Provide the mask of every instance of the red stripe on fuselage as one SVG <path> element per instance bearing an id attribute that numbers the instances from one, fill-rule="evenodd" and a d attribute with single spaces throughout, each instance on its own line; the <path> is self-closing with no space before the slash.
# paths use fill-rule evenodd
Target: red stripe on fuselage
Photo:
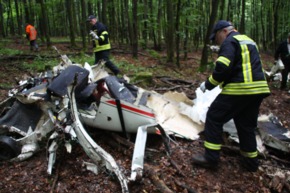
<path id="1" fill-rule="evenodd" d="M 150 117 L 155 118 L 155 115 L 153 113 L 147 112 L 143 110 L 138 109 L 127 105 L 121 104 L 121 107 L 127 110 L 132 111 L 138 114 L 144 115 Z M 112 100 L 107 100 L 109 101 L 105 101 L 108 103 L 116 106 L 116 101 Z"/>

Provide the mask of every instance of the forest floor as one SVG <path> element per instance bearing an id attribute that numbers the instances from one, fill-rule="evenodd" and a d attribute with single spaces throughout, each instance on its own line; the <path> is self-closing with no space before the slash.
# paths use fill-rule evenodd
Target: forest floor
<path id="1" fill-rule="evenodd" d="M 290 192 L 290 161 L 288 155 L 276 150 L 270 150 L 268 156 L 259 156 L 260 166 L 256 173 L 246 172 L 239 164 L 239 154 L 234 149 L 238 148 L 238 144 L 231 144 L 229 148 L 223 148 L 221 152 L 221 161 L 217 170 L 213 171 L 192 165 L 191 160 L 192 154 L 203 151 L 202 135 L 199 140 L 193 141 L 177 138 L 171 144 L 172 153 L 170 157 L 167 156 L 160 136 L 148 135 L 147 147 L 156 151 L 146 151 L 145 166 L 143 177 L 140 181 L 132 182 L 128 185 L 131 193 L 139 193 L 176 192 L 180 193 L 195 192 L 232 192 L 236 193 L 253 192 Z M 41 193 L 55 192 L 60 193 L 90 193 L 94 192 L 103 193 L 120 193 L 121 189 L 118 179 L 111 173 L 101 167 L 98 175 L 86 170 L 83 163 L 91 161 L 78 144 L 74 144 L 72 153 L 60 150 L 57 158 L 56 167 L 52 175 L 47 175 L 47 155 L 45 143 L 37 154 L 25 161 L 19 162 L 0 162 L 0 193 L 7 193 L 30 193 L 34 192 Z M 171 77 L 173 72 L 178 73 L 187 81 L 193 82 L 194 87 L 182 91 L 186 93 L 189 97 L 194 98 L 194 91 L 199 85 L 208 76 L 209 72 L 201 73 L 197 72 L 201 55 L 199 51 L 190 53 L 188 61 L 181 61 L 181 67 L 177 69 L 174 65 L 164 64 L 141 51 L 138 62 L 131 58 L 131 53 L 114 48 L 112 54 L 116 61 L 125 59 L 131 63 L 137 63 L 145 67 L 161 66 L 164 70 L 164 74 Z M 278 89 L 279 82 L 274 81 L 269 83 L 272 94 L 264 100 L 261 106 L 260 114 L 272 114 L 278 117 L 284 127 L 290 129 L 290 94 L 286 91 L 282 91 Z M 126 147 L 116 141 L 110 132 L 100 131 L 90 132 L 96 142 L 114 157 L 126 176 L 130 175 L 131 162 L 133 150 L 131 147 Z M 16 83 L 15 78 L 21 78 L 25 71 L 17 66 L 17 61 L 13 60 L 1 61 L 0 69 L 2 76 L 0 83 Z M 28 50 L 29 46 L 16 43 L 8 45 L 10 48 Z M 67 45 L 60 44 L 56 47 L 65 54 L 72 52 Z M 170 85 L 161 85 L 156 78 L 149 89 L 163 88 Z M 260 53 L 264 61 L 274 61 L 272 55 Z M 7 97 L 7 89 L 1 88 L 0 93 L 1 101 Z M 37 53 L 28 53 L 32 55 L 44 53 L 46 48 L 41 46 L 41 51 Z M 161 187 L 162 183 L 167 188 Z"/>

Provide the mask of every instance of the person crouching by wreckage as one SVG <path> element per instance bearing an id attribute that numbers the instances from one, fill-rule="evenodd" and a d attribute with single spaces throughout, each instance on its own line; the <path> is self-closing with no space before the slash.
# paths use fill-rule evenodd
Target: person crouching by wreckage
<path id="1" fill-rule="evenodd" d="M 91 29 L 90 34 L 92 36 L 93 40 L 93 44 L 95 56 L 95 64 L 98 64 L 99 61 L 104 60 L 106 61 L 105 65 L 115 74 L 113 75 L 118 75 L 120 71 L 117 66 L 114 65 L 109 59 L 110 52 L 111 46 L 109 39 L 109 34 L 106 26 L 102 23 L 98 21 L 97 20 L 96 16 L 92 15 L 90 15 L 87 20 L 91 25 Z"/>
<path id="2" fill-rule="evenodd" d="M 255 136 L 255 129 L 257 126 L 257 120 L 260 106 L 263 99 L 271 94 L 263 71 L 261 61 L 256 43 L 248 37 L 237 32 L 231 22 L 220 20 L 215 25 L 212 33 L 210 39 L 216 42 L 220 47 L 215 68 L 211 76 L 204 82 L 200 85 L 200 89 L 204 92 L 210 90 L 219 85 L 222 87 L 222 92 L 218 95 L 209 108 L 206 117 L 204 134 L 205 136 L 204 146 L 205 150 L 203 154 L 199 154 L 193 155 L 192 162 L 203 167 L 216 169 L 220 159 L 220 152 L 222 144 L 222 139 L 223 125 L 230 120 L 233 119 L 238 132 L 240 144 L 240 150 L 242 157 L 241 164 L 249 171 L 253 172 L 257 171 L 259 163 L 257 158 L 258 154 L 257 148 L 257 144 Z"/>

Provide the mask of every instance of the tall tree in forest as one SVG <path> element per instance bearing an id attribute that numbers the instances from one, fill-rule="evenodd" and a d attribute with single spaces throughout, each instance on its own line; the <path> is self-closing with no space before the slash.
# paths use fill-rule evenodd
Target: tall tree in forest
<path id="1" fill-rule="evenodd" d="M 108 26 L 107 13 L 108 8 L 107 7 L 107 0 L 102 0 L 102 13 L 101 11 L 102 19 L 102 23 L 103 23 Z"/>
<path id="2" fill-rule="evenodd" d="M 162 8 L 163 0 L 158 0 L 158 4 L 157 17 L 157 36 L 156 40 L 157 38 L 156 42 L 154 38 L 154 48 L 157 50 L 161 50 L 162 34 L 162 30 L 161 26 L 162 27 L 161 23 L 162 19 L 161 17 L 163 14 L 162 10 L 163 10 Z"/>
<path id="3" fill-rule="evenodd" d="M 15 5 L 16 16 L 17 24 L 17 34 L 20 35 L 22 34 L 22 31 L 21 22 L 22 24 L 19 12 L 19 7 L 18 0 L 16 0 L 14 1 Z"/>
<path id="4" fill-rule="evenodd" d="M 28 3 L 29 15 L 29 16 L 31 20 L 30 22 L 35 24 L 36 21 L 35 20 L 36 16 L 35 18 L 35 1 L 28 0 L 30 1 L 26 2 Z"/>
<path id="5" fill-rule="evenodd" d="M 81 32 L 82 42 L 83 50 L 86 50 L 87 48 L 87 43 L 86 39 L 87 31 L 86 18 L 88 17 L 86 11 L 86 0 L 81 0 L 81 13 L 80 26 Z"/>
<path id="6" fill-rule="evenodd" d="M 261 24 L 262 36 L 262 41 L 263 49 L 266 50 L 267 48 L 266 42 L 266 38 L 264 37 L 266 37 L 265 30 L 266 32 L 266 27 L 264 21 L 265 21 L 264 16 L 264 7 L 262 6 L 260 6 L 260 20 Z M 261 0 L 261 4 L 263 4 L 263 0 Z"/>
<path id="7" fill-rule="evenodd" d="M 48 23 L 48 17 L 46 5 L 44 2 L 44 0 L 40 0 L 41 10 L 42 16 L 42 20 L 41 24 L 43 24 L 42 29 L 43 29 L 43 33 L 41 33 L 45 36 L 46 40 L 46 44 L 48 48 L 49 46 L 50 48 L 51 44 L 49 30 L 48 25 L 49 21 Z"/>
<path id="8" fill-rule="evenodd" d="M 179 23 L 180 19 L 180 14 L 181 4 L 181 0 L 178 0 L 177 6 L 176 9 L 176 19 L 175 23 L 176 37 L 176 44 L 175 42 L 176 48 L 176 64 L 179 68 L 180 66 L 180 61 L 179 63 L 180 58 L 179 54 L 180 55 L 179 49 L 180 51 L 179 47 L 180 43 L 180 34 L 179 29 L 180 21 Z"/>
<path id="9" fill-rule="evenodd" d="M 96 15 L 95 14 L 93 10 L 93 6 L 91 1 L 89 0 L 87 4 L 88 11 L 88 15 L 93 15 L 98 16 Z M 99 18 L 98 17 L 98 19 L 99 19 Z"/>
<path id="10" fill-rule="evenodd" d="M 137 3 L 138 0 L 132 0 L 132 22 L 133 26 L 132 41 L 132 55 L 134 58 L 138 58 L 138 24 Z"/>
<path id="11" fill-rule="evenodd" d="M 174 14 L 173 7 L 173 1 L 171 0 L 167 0 L 166 3 L 166 14 L 167 18 L 166 25 L 166 39 L 167 57 L 167 62 L 173 62 L 174 54 L 174 21 L 173 12 Z"/>
<path id="12" fill-rule="evenodd" d="M 233 7 L 232 3 L 233 5 L 232 0 L 228 0 L 227 15 L 227 19 L 225 20 L 231 21 L 233 18 L 233 10 L 232 7 Z"/>
<path id="13" fill-rule="evenodd" d="M 3 16 L 4 12 L 4 8 L 3 7 L 4 3 L 3 5 L 1 1 L 0 6 L 0 34 L 4 39 L 6 36 L 4 25 L 4 18 Z"/>
<path id="14" fill-rule="evenodd" d="M 25 22 L 27 23 L 31 23 L 32 21 L 30 15 L 29 9 L 28 5 L 27 0 L 23 0 L 23 3 L 25 15 Z"/>
<path id="15" fill-rule="evenodd" d="M 184 57 L 184 58 L 182 59 L 187 60 L 188 54 L 188 46 L 189 28 L 188 30 L 189 21 L 188 17 L 186 17 L 185 24 L 185 30 L 184 35 L 185 35 L 183 43 Z"/>
<path id="16" fill-rule="evenodd" d="M 209 24 L 208 26 L 206 35 L 204 41 L 204 46 L 203 48 L 201 61 L 200 65 L 201 69 L 205 69 L 206 66 L 208 62 L 208 50 L 207 46 L 210 42 L 209 38 L 211 34 L 216 18 L 217 17 L 218 9 L 219 0 L 212 0 L 212 11 L 211 11 Z"/>
<path id="17" fill-rule="evenodd" d="M 116 1 L 110 1 L 112 2 L 108 4 L 107 12 L 107 15 L 111 16 L 107 19 L 107 21 L 109 23 L 105 24 L 108 26 L 109 25 L 110 27 L 109 32 L 110 30 L 110 41 L 112 42 L 116 40 L 121 41 L 119 42 L 123 41 L 119 39 L 123 39 L 120 36 L 120 28 L 119 30 L 120 22 L 120 17 L 116 17 L 118 16 L 119 8 L 120 7 L 115 5 L 118 5 Z"/>
<path id="18" fill-rule="evenodd" d="M 130 18 L 129 9 L 129 4 L 128 0 L 124 0 L 124 13 L 123 13 L 125 17 L 122 18 L 127 21 L 123 23 L 127 26 L 123 26 L 126 28 L 127 28 L 128 33 L 127 34 L 129 35 L 125 36 L 129 42 L 128 41 L 129 45 L 133 46 L 132 45 L 133 34 L 132 30 L 133 31 Z"/>
<path id="19" fill-rule="evenodd" d="M 227 21 L 227 18 L 225 18 L 225 14 L 224 11 L 226 10 L 225 7 L 225 0 L 221 0 L 220 6 L 219 11 L 220 9 L 220 18 L 222 19 L 226 19 Z"/>
<path id="20" fill-rule="evenodd" d="M 279 24 L 279 16 L 280 12 L 279 8 L 281 3 L 280 0 L 276 0 L 275 2 L 274 0 L 273 7 L 273 17 L 272 22 L 273 20 L 272 31 L 272 42 L 273 42 L 272 46 L 275 47 L 277 45 L 278 29 L 280 27 Z"/>
<path id="21" fill-rule="evenodd" d="M 5 29 L 10 29 L 10 34 L 14 35 L 15 33 L 15 28 L 14 23 L 13 12 L 12 5 L 10 0 L 8 0 L 8 11 L 7 15 L 8 13 L 7 21 L 7 28 Z M 10 28 L 8 28 L 9 25 Z"/>
<path id="22" fill-rule="evenodd" d="M 73 1 L 71 2 L 72 14 L 73 12 L 72 16 L 73 20 L 72 18 L 74 29 L 74 33 L 75 37 L 79 35 L 80 33 L 80 29 L 78 23 L 78 21 L 79 17 L 77 17 L 81 14 L 77 14 L 77 13 L 76 9 L 77 10 L 76 6 L 80 7 L 79 6 L 78 4 L 81 2 L 77 1 L 75 2 Z"/>
<path id="23" fill-rule="evenodd" d="M 241 17 L 240 24 L 239 32 L 243 34 L 245 33 L 245 8 L 246 0 L 242 0 L 242 6 L 241 4 L 242 8 L 242 13 Z"/>
<path id="24" fill-rule="evenodd" d="M 143 46 L 146 50 L 147 46 L 147 43 L 148 39 L 147 41 L 148 27 L 149 29 L 148 22 L 149 17 L 148 14 L 148 2 L 147 0 L 143 0 L 143 15 L 141 16 L 143 16 L 142 20 L 143 18 L 142 23 L 143 23 L 142 38 L 143 42 L 144 41 Z M 151 4 L 152 2 L 152 0 L 148 0 L 150 1 Z M 151 25 L 152 27 L 152 22 Z M 152 9 L 151 10 L 152 12 Z"/>
<path id="25" fill-rule="evenodd" d="M 74 28 L 73 23 L 74 23 L 73 20 L 73 14 L 74 14 L 73 12 L 72 5 L 70 1 L 71 0 L 66 0 L 67 15 L 69 23 L 69 31 L 70 39 L 71 47 L 76 47 L 75 36 Z"/>

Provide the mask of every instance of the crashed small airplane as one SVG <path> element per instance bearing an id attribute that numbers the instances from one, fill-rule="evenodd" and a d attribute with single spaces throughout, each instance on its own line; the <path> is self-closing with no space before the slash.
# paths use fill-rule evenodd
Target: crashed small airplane
<path id="1" fill-rule="evenodd" d="M 154 133 L 162 136 L 167 154 L 170 155 L 170 135 L 194 140 L 199 138 L 199 134 L 203 129 L 203 125 L 207 109 L 219 90 L 203 93 L 197 89 L 197 98 L 193 101 L 189 100 L 183 93 L 170 92 L 162 95 L 155 92 L 146 90 L 128 83 L 124 78 L 120 79 L 107 73 L 102 64 L 91 66 L 87 63 L 83 65 L 73 64 L 66 55 L 61 55 L 61 63 L 54 67 L 52 71 L 48 71 L 23 81 L 15 88 L 9 91 L 9 97 L 0 103 L 0 161 L 22 161 L 32 156 L 39 148 L 38 142 L 48 137 L 48 167 L 47 172 L 51 175 L 56 158 L 56 152 L 61 143 L 64 143 L 68 152 L 72 152 L 71 141 L 77 141 L 96 166 L 103 165 L 109 170 L 115 173 L 119 180 L 122 188 L 122 192 L 129 192 L 128 183 L 142 177 L 146 142 L 148 133 Z M 121 171 L 114 158 L 95 142 L 87 132 L 86 127 L 116 132 L 123 132 L 125 136 L 129 133 L 137 133 L 132 161 L 130 177 L 125 176 Z M 289 136 L 289 131 L 281 126 L 279 131 L 272 135 L 268 126 L 274 125 L 271 116 L 266 116 L 258 122 L 263 126 L 258 131 L 257 137 L 262 147 L 266 145 L 290 153 Z M 229 122 L 225 127 L 225 131 L 229 133 L 232 138 L 238 140 L 234 126 Z M 266 148 L 258 148 L 262 151 Z"/>

